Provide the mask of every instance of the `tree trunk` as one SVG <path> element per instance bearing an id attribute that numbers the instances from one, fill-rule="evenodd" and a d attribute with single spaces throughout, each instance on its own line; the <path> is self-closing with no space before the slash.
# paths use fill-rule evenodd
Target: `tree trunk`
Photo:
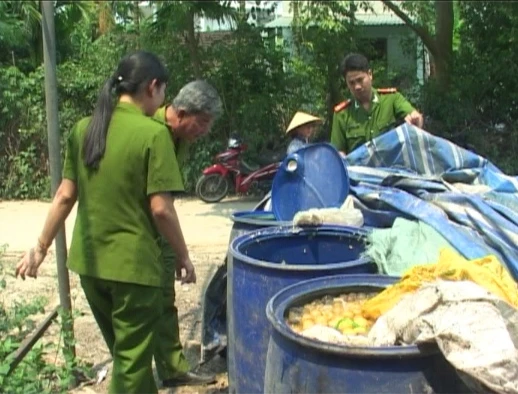
<path id="1" fill-rule="evenodd" d="M 415 23 L 395 2 L 387 0 L 382 0 L 383 3 L 401 19 L 417 34 L 432 56 L 437 81 L 440 88 L 444 91 L 448 90 L 451 80 L 453 45 L 454 12 L 452 0 L 435 0 L 436 19 L 435 20 L 435 36 L 432 36 L 426 26 L 422 26 Z"/>
<path id="2" fill-rule="evenodd" d="M 188 49 L 190 55 L 191 63 L 193 70 L 194 76 L 198 79 L 202 77 L 202 73 L 201 60 L 199 55 L 198 40 L 196 35 L 195 26 L 195 14 L 191 9 L 188 14 L 188 24 L 187 31 L 185 39 Z"/>
<path id="3" fill-rule="evenodd" d="M 237 21 L 238 28 L 241 26 L 246 25 L 248 17 L 246 10 L 246 1 L 244 0 L 239 0 L 239 11 Z"/>
<path id="4" fill-rule="evenodd" d="M 134 1 L 134 20 L 136 36 L 136 50 L 140 49 L 140 14 L 139 1 Z"/>
<path id="5" fill-rule="evenodd" d="M 110 7 L 110 3 L 106 1 L 97 1 L 98 13 L 98 38 L 106 33 L 112 28 L 113 24 L 112 13 Z"/>
<path id="6" fill-rule="evenodd" d="M 36 68 L 43 64 L 43 36 L 42 32 L 41 21 L 38 22 L 36 30 L 33 30 L 32 43 L 31 45 L 33 49 L 32 52 L 32 58 L 35 69 Z M 38 10 L 41 16 L 42 12 L 42 5 L 40 0 L 38 3 Z"/>
<path id="7" fill-rule="evenodd" d="M 437 52 L 434 57 L 434 61 L 436 66 L 437 80 L 440 88 L 445 91 L 449 88 L 451 79 L 453 48 L 454 9 L 453 8 L 453 1 L 435 1 L 436 15 L 436 48 Z"/>
<path id="8" fill-rule="evenodd" d="M 291 1 L 290 4 L 292 8 L 293 15 L 292 24 L 292 29 L 293 39 L 297 53 L 300 57 L 300 47 L 302 40 L 301 41 L 300 20 L 300 4 L 296 1 Z"/>
<path id="9" fill-rule="evenodd" d="M 327 111 L 326 128 L 325 132 L 326 134 L 327 140 L 329 140 L 331 131 L 332 122 L 334 114 L 334 108 L 341 99 L 341 95 L 339 83 L 340 78 L 336 72 L 336 66 L 335 62 L 333 62 L 328 64 L 327 69 L 327 82 L 328 88 L 326 100 L 327 102 Z"/>

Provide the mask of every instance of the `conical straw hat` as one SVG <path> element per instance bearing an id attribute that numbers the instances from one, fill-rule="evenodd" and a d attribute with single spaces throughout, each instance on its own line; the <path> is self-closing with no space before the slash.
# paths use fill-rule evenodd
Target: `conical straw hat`
<path id="1" fill-rule="evenodd" d="M 289 125 L 286 131 L 286 133 L 288 133 L 294 129 L 302 125 L 314 122 L 321 122 L 321 119 L 319 118 L 303 112 L 297 112 L 294 116 Z"/>

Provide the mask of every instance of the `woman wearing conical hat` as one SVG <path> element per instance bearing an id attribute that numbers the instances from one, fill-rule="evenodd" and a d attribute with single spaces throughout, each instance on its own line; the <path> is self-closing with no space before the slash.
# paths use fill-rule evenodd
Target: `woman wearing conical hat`
<path id="1" fill-rule="evenodd" d="M 309 143 L 310 139 L 315 134 L 316 127 L 323 121 L 319 118 L 300 111 L 295 114 L 285 133 L 291 137 L 291 141 L 287 149 L 287 154 L 291 154 Z"/>

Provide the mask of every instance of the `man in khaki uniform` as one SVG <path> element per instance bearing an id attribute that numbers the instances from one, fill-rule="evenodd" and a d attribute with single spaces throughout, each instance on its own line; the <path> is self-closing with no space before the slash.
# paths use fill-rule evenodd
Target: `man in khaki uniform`
<path id="1" fill-rule="evenodd" d="M 342 66 L 342 73 L 353 98 L 336 105 L 332 123 L 331 142 L 343 155 L 350 152 L 359 146 L 383 133 L 396 127 L 400 122 L 404 121 L 421 128 L 423 124 L 423 117 L 395 88 L 381 89 L 373 89 L 372 84 L 372 71 L 366 58 L 359 54 L 350 54 L 343 59 Z"/>
<path id="2" fill-rule="evenodd" d="M 157 347 L 154 356 L 158 375 L 165 387 L 208 384 L 215 382 L 215 377 L 194 373 L 185 357 L 179 335 L 178 314 L 175 302 L 174 278 L 177 266 L 175 253 L 163 237 L 160 241 L 165 268 L 163 288 L 163 313 L 159 322 Z M 154 118 L 167 125 L 172 135 L 176 156 L 176 161 L 181 169 L 188 157 L 189 146 L 196 139 L 208 133 L 221 111 L 221 101 L 217 92 L 212 86 L 203 81 L 193 81 L 183 87 L 170 105 L 161 108 L 155 113 Z M 179 181 L 182 185 L 183 191 L 183 183 L 181 178 Z"/>

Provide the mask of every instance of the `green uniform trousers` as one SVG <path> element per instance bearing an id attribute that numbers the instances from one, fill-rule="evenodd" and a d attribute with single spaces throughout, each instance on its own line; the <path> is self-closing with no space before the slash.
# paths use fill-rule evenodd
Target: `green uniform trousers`
<path id="1" fill-rule="evenodd" d="M 164 281 L 162 291 L 162 304 L 163 310 L 158 324 L 156 341 L 157 343 L 154 354 L 155 363 L 158 375 L 161 380 L 172 379 L 189 371 L 191 368 L 185 357 L 180 340 L 178 318 L 178 312 L 175 306 L 175 290 L 174 285 L 175 277 L 176 257 L 174 251 L 165 238 L 161 237 L 160 242 L 164 263 Z"/>
<path id="2" fill-rule="evenodd" d="M 113 358 L 113 366 L 112 377 L 108 393 L 114 394 L 125 393 L 157 393 L 152 367 L 153 352 L 156 345 L 155 334 L 161 313 L 162 305 L 162 289 L 158 287 L 145 286 L 136 284 L 111 281 L 81 275 L 80 280 L 86 297 L 95 318 Z"/>

